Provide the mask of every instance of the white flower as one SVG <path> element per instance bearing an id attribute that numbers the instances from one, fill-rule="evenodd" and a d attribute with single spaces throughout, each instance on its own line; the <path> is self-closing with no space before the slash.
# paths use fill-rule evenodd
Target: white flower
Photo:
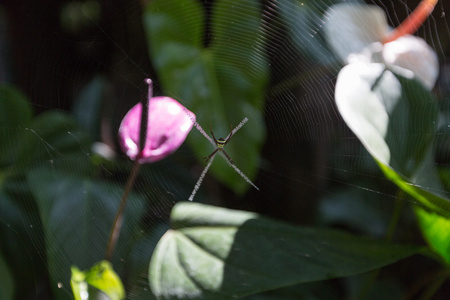
<path id="1" fill-rule="evenodd" d="M 330 8 L 325 15 L 328 19 L 325 28 L 325 32 L 327 40 L 335 54 L 346 64 L 362 62 L 371 63 L 384 63 L 388 68 L 401 75 L 410 78 L 416 78 L 426 87 L 431 90 L 435 84 L 438 74 L 438 60 L 434 51 L 423 39 L 407 34 L 386 43 L 391 33 L 383 10 L 377 6 L 341 3 Z M 417 28 L 421 24 L 416 24 L 411 28 Z"/>

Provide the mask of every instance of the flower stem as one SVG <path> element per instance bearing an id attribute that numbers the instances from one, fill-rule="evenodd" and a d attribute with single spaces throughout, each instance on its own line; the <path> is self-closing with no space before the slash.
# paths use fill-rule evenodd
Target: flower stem
<path id="1" fill-rule="evenodd" d="M 148 93 L 146 98 L 141 98 L 141 115 L 139 143 L 139 148 L 140 152 L 136 158 L 126 184 L 111 230 L 106 250 L 105 259 L 111 261 L 120 233 L 121 229 L 123 225 L 124 215 L 127 200 L 139 172 L 140 166 L 139 160 L 142 158 L 144 149 L 146 145 L 149 116 L 149 109 L 150 101 L 153 95 L 152 87 L 153 88 L 152 80 L 148 78 L 144 80 L 148 87 Z"/>
<path id="2" fill-rule="evenodd" d="M 123 224 L 124 214 L 126 203 L 135 181 L 139 172 L 140 167 L 137 158 L 133 165 L 132 170 L 128 178 L 121 200 L 117 213 L 112 226 L 107 246 L 106 250 L 105 259 L 111 261 L 120 233 Z"/>
<path id="3" fill-rule="evenodd" d="M 402 36 L 415 33 L 432 12 L 434 8 L 438 1 L 439 0 L 423 0 L 416 8 L 399 26 L 389 33 L 383 41 L 383 45 L 384 44 L 391 42 Z"/>

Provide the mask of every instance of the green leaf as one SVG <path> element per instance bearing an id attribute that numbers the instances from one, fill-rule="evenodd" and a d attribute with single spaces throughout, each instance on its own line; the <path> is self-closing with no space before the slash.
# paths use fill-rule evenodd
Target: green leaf
<path id="1" fill-rule="evenodd" d="M 14 289 L 14 282 L 13 277 L 6 262 L 1 253 L 0 254 L 0 280 L 1 284 L 0 295 L 0 299 L 5 300 L 11 300 L 13 299 Z"/>
<path id="2" fill-rule="evenodd" d="M 448 168 L 440 168 L 438 171 L 438 175 L 440 179 L 446 190 L 450 190 L 450 167 L 446 167 Z"/>
<path id="3" fill-rule="evenodd" d="M 127 259 L 128 261 L 128 268 L 134 271 L 127 277 L 127 284 L 126 286 L 128 299 L 155 299 L 155 298 L 149 286 L 148 277 L 148 273 L 149 267 L 148 262 L 159 240 L 168 229 L 169 227 L 168 222 L 158 224 L 154 224 L 150 231 L 146 232 L 134 245 Z"/>
<path id="4" fill-rule="evenodd" d="M 385 201 L 380 201 L 379 194 L 372 192 L 380 187 L 375 184 L 366 189 L 366 182 L 356 181 L 355 185 L 363 188 L 359 189 L 351 188 L 335 191 L 326 196 L 321 199 L 319 207 L 321 223 L 337 226 L 345 226 L 345 228 L 349 228 L 354 232 L 359 232 L 380 238 L 385 236 L 389 221 L 392 216 L 392 212 L 387 205 Z"/>
<path id="5" fill-rule="evenodd" d="M 0 237 L 1 253 L 8 265 L 10 272 L 14 279 L 13 281 L 21 283 L 15 289 L 15 299 L 26 299 L 31 291 L 36 290 L 36 286 L 48 276 L 44 263 L 42 259 L 42 254 L 37 251 L 36 242 L 42 239 L 42 228 L 36 207 L 27 189 L 27 185 L 22 182 L 23 178 L 9 178 L 0 184 Z M 8 286 L 3 279 L 0 279 L 0 287 Z M 0 290 L 0 299 L 5 299 L 2 295 Z M 4 268 L 0 265 L 0 271 Z"/>
<path id="6" fill-rule="evenodd" d="M 319 282 L 314 282 L 301 284 L 285 287 L 278 289 L 245 297 L 244 300 L 300 300 L 319 300 L 323 299 L 330 300 L 343 300 L 343 291 L 335 282 L 331 281 L 321 281 Z"/>
<path id="7" fill-rule="evenodd" d="M 88 269 L 97 262 L 103 259 L 110 231 L 123 191 L 123 187 L 108 183 L 91 180 L 71 175 L 64 172 L 45 168 L 31 169 L 27 176 L 29 184 L 38 204 L 40 215 L 43 223 L 48 264 L 52 285 L 56 287 L 59 282 L 65 287 L 69 287 L 70 275 L 70 266 L 75 265 L 83 269 Z M 119 273 L 125 265 L 120 259 L 130 250 L 133 241 L 139 234 L 138 223 L 143 212 L 144 202 L 142 198 L 132 194 L 128 198 L 124 219 L 124 224 L 117 244 L 117 248 L 112 262 Z M 54 292 L 63 300 L 65 292 L 55 287 Z"/>
<path id="8" fill-rule="evenodd" d="M 85 280 L 86 276 L 85 272 L 81 271 L 77 267 L 73 266 L 71 268 L 71 282 L 70 280 L 72 290 L 75 300 L 82 300 L 88 296 L 88 289 L 87 284 Z"/>
<path id="9" fill-rule="evenodd" d="M 423 87 L 419 82 L 401 77 L 386 69 L 383 64 L 371 63 L 354 63 L 343 68 L 339 74 L 336 86 L 336 103 L 341 114 L 346 123 L 377 162 L 384 174 L 388 178 L 426 207 L 444 215 L 450 216 L 450 202 L 430 186 L 423 184 L 428 179 L 418 175 L 426 168 L 430 172 L 435 173 L 431 155 L 437 120 L 437 102 L 430 92 Z"/>
<path id="10" fill-rule="evenodd" d="M 86 136 L 80 130 L 76 122 L 67 114 L 55 111 L 48 111 L 34 118 L 30 124 L 29 128 L 25 129 L 20 136 L 20 147 L 18 155 L 18 162 L 22 164 L 27 164 L 39 162 L 56 160 L 70 154 L 82 154 L 84 158 L 88 158 L 89 142 Z M 78 161 L 78 166 L 83 161 Z"/>
<path id="11" fill-rule="evenodd" d="M 5 151 L 0 152 L 0 166 L 3 160 L 10 167 L 5 169 L 1 175 L 7 177 L 7 176 L 16 175 L 38 165 L 46 165 L 56 169 L 75 170 L 81 174 L 90 174 L 93 170 L 93 165 L 91 157 L 91 141 L 86 133 L 81 131 L 77 123 L 69 114 L 58 111 L 51 111 L 45 112 L 31 119 L 31 111 L 18 116 L 22 120 L 11 123 L 14 127 L 5 126 L 0 128 L 0 144 L 4 141 L 3 137 L 8 140 L 5 143 Z M 10 98 L 23 104 L 22 110 L 27 111 L 25 100 Z M 1 132 L 3 127 L 6 132 Z"/>
<path id="12" fill-rule="evenodd" d="M 122 282 L 119 277 L 113 269 L 111 263 L 107 261 L 101 261 L 96 264 L 88 271 L 82 272 L 76 267 L 72 266 L 71 269 L 72 274 L 71 279 L 71 286 L 76 300 L 89 299 L 96 299 L 91 296 L 92 292 L 89 291 L 88 285 L 94 287 L 108 296 L 110 300 L 120 300 L 125 298 L 125 291 Z"/>
<path id="13" fill-rule="evenodd" d="M 420 228 L 423 234 L 431 249 L 432 249 L 442 257 L 446 264 L 450 265 L 450 219 L 439 215 L 433 212 L 430 212 L 416 206 L 415 210 L 419 223 Z"/>
<path id="14" fill-rule="evenodd" d="M 7 165 L 12 163 L 18 149 L 19 133 L 25 129 L 29 125 L 32 115 L 32 110 L 31 105 L 26 97 L 22 93 L 11 86 L 7 85 L 0 85 L 0 148 L 3 149 L 0 153 L 0 165 Z"/>
<path id="15" fill-rule="evenodd" d="M 261 44 L 260 21 L 261 9 L 259 1 L 220 0 L 215 2 L 212 11 L 210 44 L 207 48 L 203 44 L 206 27 L 205 13 L 199 1 L 189 0 L 157 0 L 149 3 L 145 12 L 144 19 L 151 56 L 159 75 L 164 94 L 175 97 L 196 114 L 198 123 L 209 133 L 210 124 L 217 138 L 227 136 L 231 126 L 236 126 L 245 116 L 250 120 L 233 138 L 226 148 L 227 152 L 245 174 L 250 178 L 254 178 L 259 166 L 259 153 L 265 134 L 262 110 L 263 92 L 268 79 L 268 63 L 263 50 L 254 47 Z M 251 187 L 223 160 L 219 158 L 211 166 L 211 172 L 223 183 L 239 194 Z M 202 135 L 194 129 L 187 141 L 194 150 L 199 160 L 215 150 Z"/>
<path id="16" fill-rule="evenodd" d="M 444 216 L 450 216 L 450 209 L 448 200 L 441 196 L 437 194 L 439 190 L 426 186 L 420 184 L 414 183 L 410 180 L 400 175 L 391 168 L 379 162 L 379 166 L 387 178 L 393 182 L 400 188 L 422 204 L 426 207 Z M 423 178 L 417 177 L 416 181 L 424 178 L 423 176 L 429 176 L 434 177 L 435 171 L 431 171 L 427 174 L 423 173 L 422 177 Z"/>
<path id="17" fill-rule="evenodd" d="M 101 129 L 100 121 L 102 100 L 104 95 L 105 85 L 105 79 L 101 76 L 96 76 L 81 90 L 75 101 L 72 111 L 74 116 L 82 128 L 87 132 L 96 140 L 100 140 L 100 127 Z"/>
<path id="18" fill-rule="evenodd" d="M 216 299 L 238 297 L 299 283 L 317 281 L 361 273 L 393 263 L 418 252 L 418 247 L 397 245 L 356 236 L 343 232 L 324 229 L 297 227 L 265 218 L 253 213 L 236 211 L 193 203 L 181 202 L 174 206 L 171 217 L 172 227 L 162 238 L 156 248 L 150 263 L 149 279 L 152 290 L 161 299 Z"/>
<path id="19" fill-rule="evenodd" d="M 13 87 L 8 85 L 2 84 L 0 87 L 0 124 L 2 128 L 5 127 L 13 128 L 17 127 L 26 126 L 31 119 L 32 115 L 32 110 L 31 105 L 25 95 L 24 95 L 18 90 Z"/>

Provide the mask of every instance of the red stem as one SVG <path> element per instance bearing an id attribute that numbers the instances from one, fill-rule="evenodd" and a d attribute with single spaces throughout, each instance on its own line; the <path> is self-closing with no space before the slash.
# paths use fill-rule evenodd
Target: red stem
<path id="1" fill-rule="evenodd" d="M 416 8 L 399 26 L 389 33 L 387 37 L 383 40 L 383 44 L 391 42 L 402 36 L 415 33 L 432 12 L 434 8 L 438 1 L 439 0 L 423 0 Z"/>
<path id="2" fill-rule="evenodd" d="M 137 157 L 134 164 L 126 184 L 117 213 L 112 226 L 107 246 L 106 250 L 105 259 L 111 261 L 120 233 L 123 224 L 124 214 L 125 209 L 127 200 L 139 172 L 140 164 Z"/>

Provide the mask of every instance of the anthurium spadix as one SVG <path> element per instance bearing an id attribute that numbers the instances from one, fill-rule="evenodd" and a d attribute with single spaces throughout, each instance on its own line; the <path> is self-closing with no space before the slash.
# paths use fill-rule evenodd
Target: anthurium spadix
<path id="1" fill-rule="evenodd" d="M 123 151 L 133 160 L 137 159 L 139 163 L 149 163 L 158 161 L 166 157 L 178 149 L 185 140 L 196 120 L 195 114 L 190 111 L 174 99 L 165 96 L 157 97 L 152 97 L 152 87 L 151 80 L 145 80 L 149 86 L 148 102 L 148 112 L 147 131 L 145 135 L 146 140 L 144 148 L 140 151 L 139 143 L 141 130 L 142 102 L 132 107 L 123 119 L 119 129 L 119 141 Z"/>
<path id="2" fill-rule="evenodd" d="M 382 63 L 388 68 L 407 78 L 414 78 L 421 82 L 425 87 L 431 90 L 435 84 L 438 74 L 438 62 L 436 54 L 430 46 L 422 39 L 412 35 L 421 25 L 423 21 L 432 10 L 437 0 L 424 1 L 398 28 L 391 30 L 388 25 L 384 11 L 376 5 L 363 5 L 342 3 L 331 7 L 325 15 L 327 18 L 325 28 L 326 38 L 333 51 L 345 64 L 360 63 Z"/>

